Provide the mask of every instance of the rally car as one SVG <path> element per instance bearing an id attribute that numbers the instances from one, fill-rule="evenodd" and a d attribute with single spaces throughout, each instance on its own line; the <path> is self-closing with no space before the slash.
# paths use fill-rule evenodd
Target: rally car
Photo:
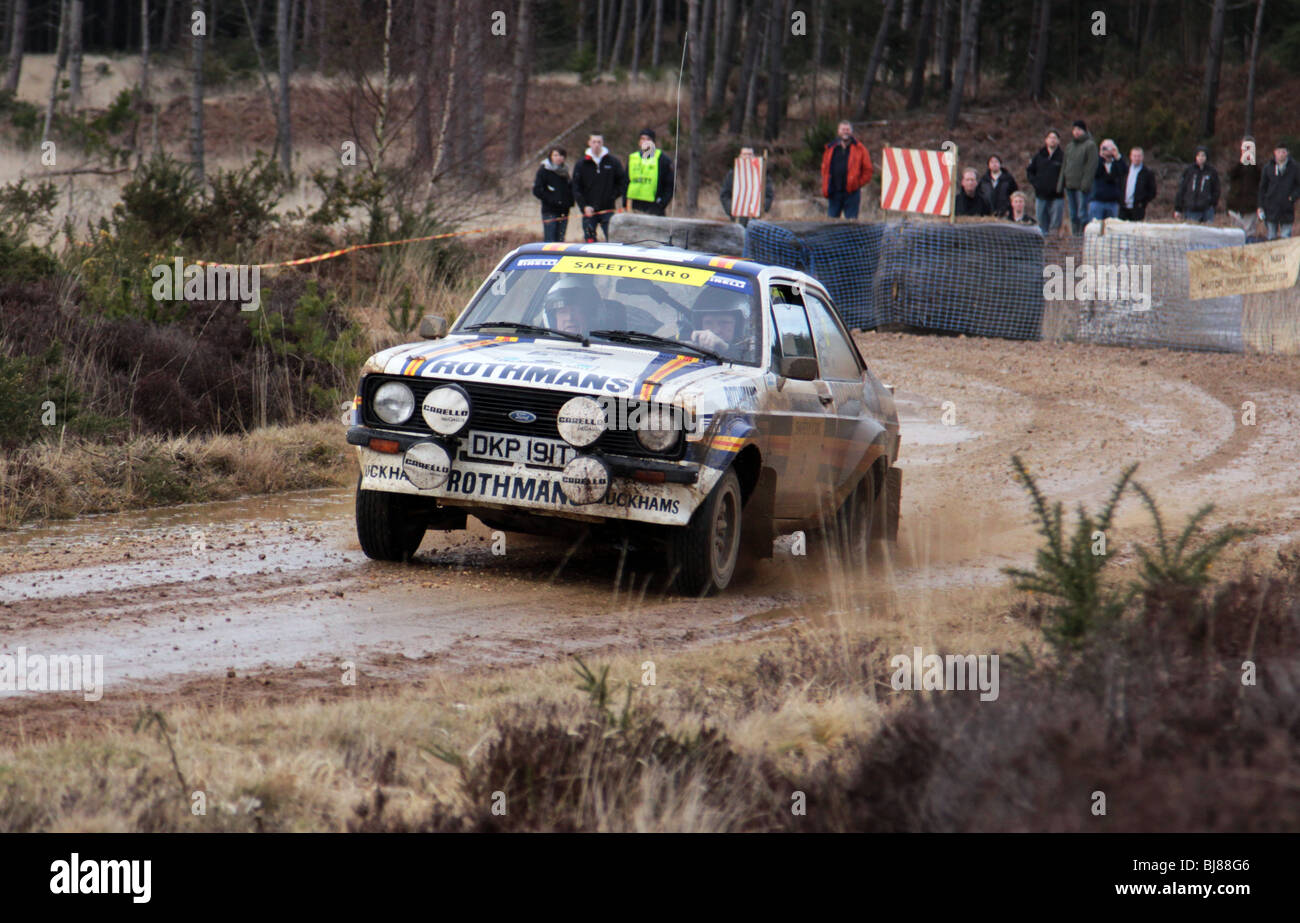
<path id="1" fill-rule="evenodd" d="M 427 530 L 461 529 L 470 513 L 492 529 L 562 535 L 588 530 L 665 552 L 667 572 L 680 592 L 700 596 L 728 586 L 742 556 L 771 557 L 774 537 L 801 529 L 822 529 L 855 565 L 864 564 L 872 539 L 893 540 L 898 529 L 900 430 L 892 392 L 867 368 L 822 284 L 795 270 L 667 247 L 550 243 L 524 245 L 505 256 L 452 326 L 432 315 L 421 321 L 422 342 L 392 347 L 369 358 L 363 370 L 347 436 L 361 460 L 355 518 L 362 550 L 375 560 L 410 560 Z"/>

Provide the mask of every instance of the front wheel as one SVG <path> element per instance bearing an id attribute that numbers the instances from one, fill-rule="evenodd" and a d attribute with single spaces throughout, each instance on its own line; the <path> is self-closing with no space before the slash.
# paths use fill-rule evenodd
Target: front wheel
<path id="1" fill-rule="evenodd" d="M 361 489 L 358 484 L 355 508 L 357 531 L 362 550 L 369 557 L 376 560 L 402 562 L 409 561 L 421 544 L 426 531 L 425 521 L 409 498 L 403 494 Z"/>
<path id="2" fill-rule="evenodd" d="M 698 596 L 710 595 L 726 589 L 734 575 L 739 557 L 742 520 L 742 498 L 738 479 L 734 471 L 728 470 L 694 514 L 687 526 L 677 529 L 671 540 L 670 559 L 676 573 L 677 590 L 685 595 Z"/>

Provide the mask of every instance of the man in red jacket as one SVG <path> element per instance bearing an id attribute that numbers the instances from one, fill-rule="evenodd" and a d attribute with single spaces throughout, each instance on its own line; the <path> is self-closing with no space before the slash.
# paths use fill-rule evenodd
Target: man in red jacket
<path id="1" fill-rule="evenodd" d="M 846 120 L 839 122 L 838 137 L 826 146 L 821 166 L 822 194 L 828 201 L 828 217 L 834 218 L 842 216 L 850 220 L 857 220 L 861 195 L 860 190 L 872 179 L 873 171 L 871 159 L 865 145 L 853 137 L 851 122 Z"/>

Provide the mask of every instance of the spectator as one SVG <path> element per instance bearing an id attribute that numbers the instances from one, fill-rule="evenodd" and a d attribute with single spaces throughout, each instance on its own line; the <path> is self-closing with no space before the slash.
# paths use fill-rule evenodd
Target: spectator
<path id="1" fill-rule="evenodd" d="M 1018 183 L 1011 174 L 1002 169 L 1002 161 L 998 155 L 993 155 L 988 158 L 986 171 L 977 188 L 978 194 L 984 199 L 990 210 L 990 214 L 999 217 L 1006 217 L 1010 212 L 1010 195 L 1018 189 Z"/>
<path id="2" fill-rule="evenodd" d="M 1197 146 L 1194 164 L 1186 168 L 1183 174 L 1175 201 L 1174 217 L 1205 223 L 1213 222 L 1215 209 L 1220 195 L 1218 174 L 1213 166 L 1208 163 L 1208 148 L 1204 146 Z"/>
<path id="3" fill-rule="evenodd" d="M 1088 209 L 1088 203 L 1099 157 L 1096 142 L 1088 131 L 1084 120 L 1076 120 L 1072 127 L 1072 141 L 1065 147 L 1063 164 L 1057 190 L 1064 191 L 1070 214 L 1072 232 L 1077 235 L 1082 233 Z"/>
<path id="4" fill-rule="evenodd" d="M 657 148 L 655 132 L 649 128 L 644 128 L 639 135 L 639 151 L 630 153 L 627 171 L 628 180 L 625 205 L 630 204 L 633 210 L 653 215 L 664 216 L 666 207 L 673 197 L 675 180 L 672 162 L 669 157 Z"/>
<path id="5" fill-rule="evenodd" d="M 1027 175 L 1036 195 L 1036 218 L 1044 237 L 1061 226 L 1064 209 L 1064 200 L 1060 191 L 1060 178 L 1064 157 L 1060 144 L 1060 137 L 1057 131 L 1049 130 L 1046 135 L 1043 148 L 1033 157 L 1028 166 Z"/>
<path id="6" fill-rule="evenodd" d="M 597 225 L 602 229 L 607 241 L 610 218 L 620 197 L 626 197 L 627 178 L 622 165 L 604 145 L 603 133 L 591 132 L 584 158 L 575 168 L 572 185 L 574 200 L 583 213 L 582 225 L 585 242 L 597 241 Z"/>
<path id="7" fill-rule="evenodd" d="M 574 201 L 565 149 L 557 146 L 549 151 L 547 159 L 543 160 L 537 172 L 532 191 L 534 196 L 540 200 L 543 225 L 543 242 L 559 242 L 565 240 L 569 213 L 573 207 Z"/>
<path id="8" fill-rule="evenodd" d="M 720 198 L 723 209 L 728 218 L 733 218 L 732 207 L 734 176 L 734 165 L 725 175 L 720 192 Z M 770 210 L 774 200 L 774 187 L 770 178 L 767 174 L 765 163 L 764 168 L 764 192 L 761 210 L 765 213 Z M 740 148 L 738 159 L 751 160 L 755 157 L 754 149 L 750 145 Z M 743 216 L 737 219 L 742 227 L 747 225 L 749 218 Z"/>
<path id="9" fill-rule="evenodd" d="M 1157 189 L 1154 173 L 1144 166 L 1144 150 L 1138 146 L 1131 149 L 1124 189 L 1124 196 L 1119 209 L 1119 219 L 1131 221 L 1144 221 L 1146 205 L 1156 197 Z"/>
<path id="10" fill-rule="evenodd" d="M 1247 242 L 1259 241 L 1257 213 L 1262 175 L 1261 167 L 1256 163 L 1256 146 L 1253 138 L 1247 135 L 1241 142 L 1239 159 L 1229 170 L 1227 175 L 1229 187 L 1225 202 L 1229 214 L 1245 233 Z"/>
<path id="11" fill-rule="evenodd" d="M 1036 218 L 1027 212 L 1025 193 L 1017 191 L 1010 194 L 1008 219 L 1013 222 L 1034 225 L 1038 224 Z"/>
<path id="12" fill-rule="evenodd" d="M 959 217 L 970 216 L 988 216 L 990 212 L 988 204 L 978 193 L 978 174 L 974 168 L 966 168 L 963 172 L 960 187 L 955 196 L 954 214 Z"/>
<path id="13" fill-rule="evenodd" d="M 1259 191 L 1259 215 L 1265 223 L 1268 240 L 1291 237 L 1294 214 L 1294 203 L 1300 196 L 1300 170 L 1291 159 L 1286 144 L 1279 142 L 1274 149 L 1274 161 L 1264 168 Z"/>
<path id="14" fill-rule="evenodd" d="M 846 120 L 839 123 L 837 138 L 826 145 L 821 165 L 822 195 L 828 199 L 828 217 L 834 218 L 842 216 L 850 220 L 857 220 L 860 204 L 860 191 L 872 178 L 873 168 L 869 153 L 864 145 L 853 136 L 851 123 Z"/>
<path id="15" fill-rule="evenodd" d="M 1113 140 L 1107 138 L 1100 144 L 1098 164 L 1095 171 L 1093 185 L 1090 195 L 1089 208 L 1090 219 L 1117 218 L 1121 201 L 1125 192 L 1128 167 Z"/>

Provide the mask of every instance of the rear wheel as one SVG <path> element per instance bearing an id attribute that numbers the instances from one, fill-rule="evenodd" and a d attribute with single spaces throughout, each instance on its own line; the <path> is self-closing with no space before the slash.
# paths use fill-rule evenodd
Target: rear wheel
<path id="1" fill-rule="evenodd" d="M 401 562 L 409 561 L 421 544 L 426 530 L 425 519 L 413 499 L 403 494 L 361 489 L 358 485 L 356 497 L 355 514 L 358 536 L 363 552 L 372 559 Z"/>
<path id="2" fill-rule="evenodd" d="M 887 471 L 884 483 L 876 501 L 876 519 L 873 540 L 896 544 L 898 537 L 901 505 L 902 471 L 896 467 L 890 467 Z"/>
<path id="3" fill-rule="evenodd" d="M 676 584 L 679 592 L 693 596 L 704 596 L 725 590 L 735 573 L 740 553 L 742 521 L 742 498 L 738 479 L 733 470 L 727 470 L 702 505 L 696 510 L 687 526 L 676 529 L 670 544 L 670 561 L 676 572 Z"/>
<path id="4" fill-rule="evenodd" d="M 828 550 L 832 558 L 850 571 L 857 572 L 864 570 L 868 564 L 870 544 L 873 537 L 876 514 L 874 480 L 869 474 L 857 486 L 842 503 L 833 520 L 828 545 Z"/>

